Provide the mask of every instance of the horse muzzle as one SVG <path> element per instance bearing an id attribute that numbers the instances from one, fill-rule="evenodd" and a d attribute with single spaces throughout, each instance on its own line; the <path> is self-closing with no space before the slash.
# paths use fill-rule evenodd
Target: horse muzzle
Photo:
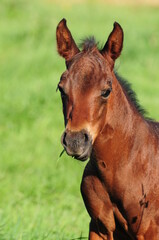
<path id="1" fill-rule="evenodd" d="M 61 138 L 61 142 L 68 155 L 69 155 L 77 159 L 78 160 L 83 161 L 87 160 L 90 156 L 92 149 L 92 139 L 90 135 L 86 130 L 82 130 L 78 132 L 73 132 L 69 130 L 65 130 Z"/>

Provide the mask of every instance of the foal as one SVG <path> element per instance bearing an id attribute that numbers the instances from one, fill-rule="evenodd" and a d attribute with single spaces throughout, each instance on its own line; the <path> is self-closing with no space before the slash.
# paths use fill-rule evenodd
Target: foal
<path id="1" fill-rule="evenodd" d="M 120 56 L 123 45 L 123 31 L 121 27 L 118 23 L 114 23 L 114 27 L 108 38 L 107 42 L 102 50 L 98 50 L 96 43 L 93 39 L 88 39 L 84 42 L 82 51 L 79 50 L 66 24 L 66 20 L 64 19 L 58 24 L 56 33 L 57 41 L 57 48 L 60 55 L 65 58 L 67 70 L 62 75 L 58 87 L 61 93 L 65 123 L 66 128 L 62 136 L 61 141 L 68 155 L 72 156 L 77 159 L 83 161 L 90 158 L 85 169 L 81 185 L 81 192 L 87 210 L 91 218 L 90 224 L 89 237 L 90 240 L 126 240 L 130 239 L 145 240 L 159 240 L 159 130 L 159 124 L 148 119 L 144 116 L 139 106 L 135 101 L 133 93 L 124 81 L 117 76 L 113 71 L 115 60 Z"/>

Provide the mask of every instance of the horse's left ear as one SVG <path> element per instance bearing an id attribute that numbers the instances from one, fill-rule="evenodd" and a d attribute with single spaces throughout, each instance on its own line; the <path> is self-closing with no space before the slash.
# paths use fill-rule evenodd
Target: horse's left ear
<path id="1" fill-rule="evenodd" d="M 102 55 L 106 58 L 107 57 L 111 64 L 113 69 L 115 60 L 120 56 L 122 49 L 123 45 L 123 41 L 124 35 L 123 31 L 120 25 L 116 22 L 114 23 L 114 27 L 108 38 L 108 39 L 104 47 L 101 51 Z"/>

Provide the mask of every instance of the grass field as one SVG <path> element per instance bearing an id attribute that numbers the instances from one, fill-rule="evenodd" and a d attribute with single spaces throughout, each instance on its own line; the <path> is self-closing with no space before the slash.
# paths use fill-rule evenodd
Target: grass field
<path id="1" fill-rule="evenodd" d="M 151 117 L 159 120 L 159 8 L 139 6 L 114 6 L 88 1 L 82 3 L 72 4 L 68 1 L 57 4 L 52 1 L 10 0 L 1 0 L 0 9 L 0 240 L 37 240 L 48 239 L 52 240 L 79 239 L 83 237 L 87 237 L 89 218 L 84 207 L 79 188 L 84 165 L 64 155 L 59 159 L 59 155 L 62 150 L 60 143 L 60 137 L 63 130 L 63 120 L 60 97 L 55 90 L 61 74 L 65 68 L 64 61 L 56 54 L 55 30 L 58 23 L 64 16 L 67 20 L 71 31 L 77 42 L 87 35 L 94 35 L 103 45 L 112 28 L 114 21 L 118 21 L 123 27 L 125 35 L 124 49 L 122 55 L 115 65 L 119 73 L 131 82 L 142 104 L 149 112 Z"/>

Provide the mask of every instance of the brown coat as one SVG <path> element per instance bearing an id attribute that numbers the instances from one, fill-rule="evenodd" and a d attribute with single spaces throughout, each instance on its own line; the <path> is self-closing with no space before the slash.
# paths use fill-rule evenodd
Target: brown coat
<path id="1" fill-rule="evenodd" d="M 89 239 L 94 240 L 99 240 L 103 239 L 108 240 L 126 240 L 130 239 L 147 240 L 159 240 L 159 139 L 159 124 L 144 117 L 140 108 L 136 101 L 132 90 L 113 71 L 115 59 L 119 57 L 123 44 L 123 31 L 121 27 L 118 23 L 114 23 L 114 28 L 109 37 L 103 49 L 99 51 L 93 39 L 88 39 L 83 44 L 83 49 L 81 52 L 75 43 L 69 30 L 66 25 L 66 20 L 64 19 L 58 24 L 57 31 L 57 46 L 59 54 L 65 58 L 67 69 L 62 76 L 58 86 L 61 93 L 63 104 L 63 109 L 66 128 L 61 140 L 66 152 L 77 159 L 83 161 L 90 157 L 85 169 L 81 185 L 81 191 L 86 208 L 91 218 L 90 226 Z"/>

